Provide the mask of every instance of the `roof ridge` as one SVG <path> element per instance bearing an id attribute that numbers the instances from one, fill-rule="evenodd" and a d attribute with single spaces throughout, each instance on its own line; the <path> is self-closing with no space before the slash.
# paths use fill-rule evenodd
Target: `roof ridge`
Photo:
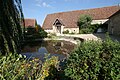
<path id="1" fill-rule="evenodd" d="M 59 12 L 48 14 L 49 15 L 59 14 L 66 13 L 79 11 L 83 11 L 92 10 L 105 8 L 116 7 L 120 7 L 120 6 L 116 5 L 112 5 L 114 6 L 106 6 L 102 7 L 92 8 L 88 9 L 90 8 L 86 9 L 82 9 L 78 10 L 67 11 Z"/>

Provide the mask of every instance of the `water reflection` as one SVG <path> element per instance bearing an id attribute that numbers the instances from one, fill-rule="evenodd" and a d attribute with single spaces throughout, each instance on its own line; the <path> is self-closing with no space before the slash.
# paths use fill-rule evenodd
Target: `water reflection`
<path id="1" fill-rule="evenodd" d="M 58 60 L 62 60 L 65 59 L 68 54 L 74 49 L 75 45 L 75 44 L 72 43 L 67 41 L 45 41 L 41 42 L 36 42 L 26 43 L 23 48 L 22 50 L 22 54 L 27 56 L 27 58 L 39 58 L 44 61 L 45 54 L 46 55 L 50 53 L 49 58 L 52 56 L 56 56 L 60 59 Z"/>

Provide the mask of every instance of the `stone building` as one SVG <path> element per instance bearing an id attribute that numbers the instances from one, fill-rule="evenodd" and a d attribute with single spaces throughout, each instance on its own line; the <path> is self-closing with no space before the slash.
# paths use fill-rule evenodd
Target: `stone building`
<path id="1" fill-rule="evenodd" d="M 64 31 L 68 30 L 70 34 L 71 33 L 79 33 L 79 27 L 77 26 L 77 22 L 81 14 L 82 15 L 89 15 L 91 16 L 93 20 L 91 24 L 102 24 L 106 23 L 109 19 L 110 15 L 111 16 L 119 10 L 119 6 L 107 6 L 109 7 L 96 8 L 92 9 L 80 10 L 72 11 L 64 12 L 49 14 L 47 15 L 44 22 L 42 27 L 46 32 L 53 33 L 62 34 Z"/>
<path id="2" fill-rule="evenodd" d="M 120 10 L 114 14 L 113 15 L 109 17 L 109 21 L 108 30 L 109 34 L 118 35 L 120 35 Z"/>
<path id="3" fill-rule="evenodd" d="M 37 24 L 37 23 L 36 19 L 24 19 L 25 25 L 25 32 L 28 32 L 28 30 L 26 29 L 30 28 L 36 30 L 34 31 L 38 31 L 38 27 L 39 27 Z"/>

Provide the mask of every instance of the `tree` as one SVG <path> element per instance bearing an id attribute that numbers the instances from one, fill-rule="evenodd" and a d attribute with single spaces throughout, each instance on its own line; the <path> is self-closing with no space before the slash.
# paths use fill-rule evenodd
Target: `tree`
<path id="1" fill-rule="evenodd" d="M 20 24 L 21 22 L 24 23 L 23 19 L 24 20 L 22 11 L 21 0 L 0 0 L 0 52 L 3 54 L 11 52 L 14 53 L 20 53 L 20 49 L 21 45 L 20 43 L 21 43 L 23 38 L 22 33 L 21 27 Z"/>
<path id="2" fill-rule="evenodd" d="M 81 15 L 78 20 L 77 24 L 79 27 L 79 29 L 86 28 L 90 26 L 92 21 L 92 17 L 88 15 Z"/>

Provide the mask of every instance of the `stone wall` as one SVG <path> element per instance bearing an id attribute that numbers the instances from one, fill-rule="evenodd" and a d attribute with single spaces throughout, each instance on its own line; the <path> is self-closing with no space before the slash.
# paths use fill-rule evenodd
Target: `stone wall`
<path id="1" fill-rule="evenodd" d="M 110 17 L 108 28 L 108 32 L 111 34 L 116 35 L 120 35 L 120 10 L 119 13 L 114 15 L 115 16 Z"/>

